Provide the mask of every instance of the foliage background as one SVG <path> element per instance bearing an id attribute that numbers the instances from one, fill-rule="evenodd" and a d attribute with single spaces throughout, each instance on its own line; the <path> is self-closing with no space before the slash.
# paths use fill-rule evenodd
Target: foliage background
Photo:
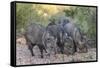
<path id="1" fill-rule="evenodd" d="M 74 6 L 68 6 L 52 5 L 46 5 L 42 4 L 44 5 L 36 4 L 29 4 L 21 3 L 17 3 L 16 8 L 16 14 L 17 18 L 16 16 L 17 30 L 17 34 L 19 34 L 24 33 L 26 26 L 30 23 L 35 23 L 40 24 L 44 26 L 46 26 L 51 22 L 49 21 L 54 19 L 59 20 L 59 19 L 64 17 L 68 17 L 72 19 L 73 19 L 74 22 L 77 27 L 80 28 L 82 33 L 86 34 L 86 36 L 92 39 L 95 39 L 96 41 L 96 13 L 97 15 L 96 11 L 96 7 L 90 7 Z"/>

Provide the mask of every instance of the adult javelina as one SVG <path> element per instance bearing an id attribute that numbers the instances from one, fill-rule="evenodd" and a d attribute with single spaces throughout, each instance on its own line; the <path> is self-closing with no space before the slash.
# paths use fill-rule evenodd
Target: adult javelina
<path id="1" fill-rule="evenodd" d="M 41 58 L 43 58 L 43 51 L 44 49 L 46 53 L 46 50 L 44 46 L 42 41 L 43 33 L 45 32 L 45 28 L 43 26 L 35 24 L 36 23 L 31 23 L 33 24 L 28 25 L 26 29 L 25 36 L 29 50 L 31 51 L 32 56 L 34 56 L 33 50 L 32 50 L 35 45 L 37 45 L 39 47 L 41 54 Z"/>
<path id="2" fill-rule="evenodd" d="M 52 24 L 51 26 L 51 24 L 47 26 L 47 30 L 50 34 L 51 35 L 56 39 L 56 43 L 59 48 L 60 48 L 60 52 L 63 53 L 64 51 L 63 41 L 62 37 L 63 39 L 62 34 L 63 36 L 62 32 L 63 33 L 61 29 L 59 24 Z M 53 46 L 53 45 L 52 44 L 52 46 Z M 57 48 L 57 47 L 56 46 L 56 48 Z M 57 50 L 56 49 L 56 51 L 57 51 Z"/>
<path id="3" fill-rule="evenodd" d="M 67 23 L 63 26 L 64 30 L 64 32 L 65 32 L 69 35 L 67 36 L 71 36 L 73 40 L 74 44 L 76 48 L 76 51 L 79 52 L 87 52 L 87 48 L 84 40 L 78 27 L 76 27 L 74 23 L 70 22 L 68 23 Z"/>

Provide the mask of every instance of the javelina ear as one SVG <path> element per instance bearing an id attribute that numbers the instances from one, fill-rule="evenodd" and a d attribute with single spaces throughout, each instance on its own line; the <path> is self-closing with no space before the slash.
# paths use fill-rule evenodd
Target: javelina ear
<path id="1" fill-rule="evenodd" d="M 66 18 L 64 19 L 63 20 L 64 23 L 69 23 L 70 21 L 70 19 Z"/>

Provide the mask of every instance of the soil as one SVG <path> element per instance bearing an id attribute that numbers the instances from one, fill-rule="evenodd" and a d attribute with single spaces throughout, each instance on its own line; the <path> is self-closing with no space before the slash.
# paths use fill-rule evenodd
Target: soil
<path id="1" fill-rule="evenodd" d="M 33 53 L 34 51 L 35 56 L 32 56 L 26 44 L 24 39 L 22 38 L 17 40 L 16 49 L 16 64 L 19 65 L 25 65 L 38 64 L 42 64 L 57 63 L 69 62 L 73 62 L 88 61 L 95 61 L 96 59 L 96 48 L 92 48 L 88 49 L 88 52 L 86 53 L 77 53 L 77 52 L 73 55 L 59 54 L 48 56 L 47 56 L 44 51 L 44 58 L 41 58 L 40 55 L 41 55 L 38 47 L 36 45 L 33 49 Z"/>

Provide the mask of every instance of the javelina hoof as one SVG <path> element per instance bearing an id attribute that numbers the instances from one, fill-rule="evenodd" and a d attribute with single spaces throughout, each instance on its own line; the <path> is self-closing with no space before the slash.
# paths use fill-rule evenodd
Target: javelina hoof
<path id="1" fill-rule="evenodd" d="M 32 56 L 35 56 L 33 53 Z"/>
<path id="2" fill-rule="evenodd" d="M 43 58 L 43 55 L 41 55 L 41 58 Z"/>

